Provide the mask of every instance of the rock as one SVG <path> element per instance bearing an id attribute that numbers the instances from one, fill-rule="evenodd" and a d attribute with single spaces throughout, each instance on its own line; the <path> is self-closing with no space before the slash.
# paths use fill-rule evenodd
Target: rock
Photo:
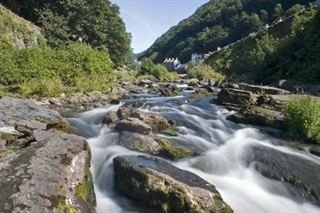
<path id="1" fill-rule="evenodd" d="M 267 86 L 252 85 L 244 83 L 239 83 L 239 89 L 246 90 L 246 91 L 250 91 L 256 94 L 269 94 L 273 95 L 280 94 L 290 94 L 290 92 L 286 90 L 273 87 Z"/>
<path id="2" fill-rule="evenodd" d="M 122 107 L 118 109 L 117 114 L 120 119 L 131 117 L 137 118 L 150 126 L 154 131 L 161 130 L 168 128 L 170 126 L 166 118 L 159 114 L 155 113 L 148 112 L 144 112 L 138 109 L 132 108 L 128 108 Z"/>
<path id="3" fill-rule="evenodd" d="M 287 128 L 287 124 L 286 126 L 284 120 L 285 118 L 283 114 L 282 114 L 278 111 L 273 110 L 255 106 L 245 106 L 240 109 L 240 113 L 244 115 L 248 120 L 245 120 L 245 123 L 249 123 L 255 125 L 267 126 L 277 128 L 282 130 L 286 130 Z"/>
<path id="4" fill-rule="evenodd" d="M 0 139 L 0 159 L 1 157 L 1 153 L 6 152 L 7 151 L 5 145 L 6 145 L 6 141 L 1 139 L 1 136 Z"/>
<path id="5" fill-rule="evenodd" d="M 0 186 L 1 190 L 0 203 L 0 212 L 94 212 L 95 198 L 93 183 L 90 171 L 90 161 L 91 151 L 88 143 L 85 138 L 62 132 L 69 132 L 69 124 L 60 116 L 58 112 L 42 107 L 29 100 L 4 97 L 0 101 L 0 129 L 8 131 L 1 133 L 1 147 L 5 154 L 2 153 L 0 159 Z M 20 141 L 26 141 L 19 149 L 15 148 L 7 151 L 6 147 L 16 143 L 21 145 Z M 6 145 L 3 149 L 3 144 L 8 144 Z"/>
<path id="6" fill-rule="evenodd" d="M 134 132 L 147 135 L 151 133 L 152 129 L 151 127 L 143 122 L 137 118 L 131 117 L 128 118 L 123 120 L 121 120 L 116 124 L 114 128 L 119 132 L 124 131 Z"/>
<path id="7" fill-rule="evenodd" d="M 131 117 L 134 117 L 139 119 L 150 126 L 151 126 L 154 131 L 159 130 L 157 131 L 162 130 L 167 128 L 170 126 L 166 118 L 161 115 L 157 113 L 154 113 L 144 112 L 140 110 L 136 109 L 135 108 L 132 112 Z"/>
<path id="8" fill-rule="evenodd" d="M 291 192 L 298 202 L 309 202 L 315 205 L 320 206 L 320 168 L 318 163 L 314 161 L 302 158 L 297 161 L 294 155 L 283 152 L 278 152 L 271 148 L 264 146 L 253 146 L 251 152 L 252 154 L 248 160 L 248 162 L 254 162 L 252 166 L 259 172 L 264 176 L 271 179 L 279 181 L 280 184 L 287 184 L 291 186 Z M 294 172 L 291 168 L 295 168 Z"/>
<path id="9" fill-rule="evenodd" d="M 161 146 L 161 149 L 159 155 L 172 160 L 177 160 L 185 158 L 192 156 L 196 156 L 200 154 L 202 152 L 200 151 L 196 151 L 192 152 L 191 150 L 181 146 L 174 145 L 169 141 L 163 138 L 155 138 L 156 142 Z"/>
<path id="10" fill-rule="evenodd" d="M 1 191 L 0 202 L 4 205 L 0 205 L 0 212 L 20 212 L 23 208 L 23 212 L 56 212 L 61 211 L 94 212 L 95 197 L 93 187 L 93 183 L 90 171 L 90 148 L 87 142 L 84 138 L 78 136 L 65 134 L 59 134 L 45 141 L 38 142 L 31 146 L 8 154 L 4 157 L 0 159 L 1 177 L 0 183 Z"/>
<path id="11" fill-rule="evenodd" d="M 135 150 L 149 154 L 155 155 L 159 154 L 161 149 L 160 145 L 156 142 L 154 137 L 147 135 L 143 135 L 126 131 L 124 131 L 120 133 L 120 137 L 119 144 L 129 149 Z"/>
<path id="12" fill-rule="evenodd" d="M 222 90 L 219 88 L 208 85 L 203 85 L 205 86 L 200 87 L 205 89 L 209 92 L 212 93 L 216 93 L 216 94 L 220 92 Z"/>
<path id="13" fill-rule="evenodd" d="M 159 89 L 159 90 L 161 94 L 161 96 L 169 97 L 176 96 L 179 94 L 177 92 L 170 89 L 161 88 L 163 89 Z"/>
<path id="14" fill-rule="evenodd" d="M 112 99 L 111 101 L 110 99 L 110 104 L 114 105 L 118 105 L 120 102 L 120 100 L 118 99 Z"/>
<path id="15" fill-rule="evenodd" d="M 254 105 L 256 102 L 256 98 L 254 94 L 252 92 L 243 90 L 228 88 L 223 88 L 218 94 L 218 101 L 223 104 L 227 104 L 229 103 L 233 104 L 250 105 Z"/>
<path id="16" fill-rule="evenodd" d="M 116 112 L 111 110 L 112 111 L 110 111 L 104 116 L 102 120 L 102 124 L 105 124 L 110 125 L 108 124 L 113 123 L 117 121 L 118 120 L 119 120 L 118 116 Z"/>
<path id="17" fill-rule="evenodd" d="M 157 158 L 144 156 L 119 156 L 113 159 L 115 175 L 115 183 L 117 190 L 134 199 L 140 200 L 143 203 L 148 206 L 152 206 L 160 210 L 174 212 L 213 212 L 217 213 L 222 212 L 234 212 L 223 200 L 220 194 L 216 189 L 215 186 L 201 178 L 195 174 L 185 170 L 182 170 L 163 160 Z"/>

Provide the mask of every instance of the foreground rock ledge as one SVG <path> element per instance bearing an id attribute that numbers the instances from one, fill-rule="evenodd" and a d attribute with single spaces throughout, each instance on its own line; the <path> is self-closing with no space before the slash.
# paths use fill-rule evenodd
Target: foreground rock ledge
<path id="1" fill-rule="evenodd" d="M 85 138 L 63 132 L 69 129 L 68 123 L 56 112 L 37 105 L 31 101 L 22 99 L 6 98 L 0 98 L 0 141 L 3 141 L 5 145 L 2 149 L 0 159 L 0 212 L 23 212 L 27 213 L 44 212 L 94 212 L 95 197 L 92 178 L 89 167 L 90 163 L 91 153 L 89 145 Z"/>
<path id="2" fill-rule="evenodd" d="M 182 170 L 163 160 L 157 158 L 144 156 L 119 156 L 114 158 L 115 184 L 118 190 L 130 197 L 141 201 L 147 205 L 160 209 L 166 212 L 184 212 L 189 213 L 208 212 L 217 213 L 221 212 L 226 213 L 232 213 L 233 211 L 228 204 L 224 202 L 220 194 L 213 185 L 199 177 L 195 174 L 188 171 Z"/>

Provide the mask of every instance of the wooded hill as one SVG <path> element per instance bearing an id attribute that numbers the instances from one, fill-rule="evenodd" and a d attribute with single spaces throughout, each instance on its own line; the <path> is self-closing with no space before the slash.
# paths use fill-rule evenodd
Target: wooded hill
<path id="1" fill-rule="evenodd" d="M 275 22 L 280 17 L 285 17 L 294 13 L 310 3 L 310 0 L 211 0 L 197 9 L 195 13 L 188 18 L 183 20 L 177 25 L 170 28 L 167 32 L 157 39 L 153 45 L 145 51 L 139 54 L 139 60 L 145 57 L 150 57 L 155 63 L 161 63 L 165 57 L 178 57 L 184 64 L 191 60 L 191 53 L 205 53 L 216 50 L 218 46 L 222 47 L 249 35 L 252 32 L 261 30 L 266 23 L 271 24 Z"/>
<path id="2" fill-rule="evenodd" d="M 125 25 L 123 21 L 120 17 L 119 7 L 108 0 L 94 0 L 96 1 L 82 0 L 73 1 L 65 0 L 56 1 L 46 0 L 0 0 L 1 4 L 16 14 L 33 23 L 42 28 L 43 32 L 48 44 L 52 47 L 61 47 L 70 43 L 70 40 L 80 38 L 94 48 L 105 49 L 107 50 L 113 63 L 118 66 L 123 64 L 126 56 L 130 50 L 130 43 L 131 35 L 126 32 Z"/>
<path id="3" fill-rule="evenodd" d="M 269 84 L 274 82 L 279 79 L 295 79 L 297 82 L 319 84 L 320 82 L 320 30 L 319 26 L 320 22 L 320 8 L 316 7 L 311 7 L 284 21 L 270 28 L 248 38 L 231 47 L 227 47 L 212 55 L 204 62 L 211 66 L 213 70 L 220 72 L 227 76 L 233 76 L 238 77 L 244 74 L 251 79 L 260 84 Z"/>

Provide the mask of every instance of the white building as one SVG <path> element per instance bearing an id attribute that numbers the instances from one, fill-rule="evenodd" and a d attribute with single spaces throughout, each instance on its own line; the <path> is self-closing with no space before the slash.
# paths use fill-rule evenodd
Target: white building
<path id="1" fill-rule="evenodd" d="M 191 56 L 191 61 L 195 63 L 197 65 L 201 63 L 203 60 L 204 62 L 204 55 L 203 54 L 193 53 Z"/>

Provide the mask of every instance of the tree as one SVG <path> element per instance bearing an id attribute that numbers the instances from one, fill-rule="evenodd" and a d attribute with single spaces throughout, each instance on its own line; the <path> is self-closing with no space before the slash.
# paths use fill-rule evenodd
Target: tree
<path id="1" fill-rule="evenodd" d="M 55 1 L 47 0 L 2 0 L 2 2 L 11 9 L 23 17 L 35 23 L 41 27 L 48 42 L 53 47 L 66 45 L 70 42 L 69 38 L 73 35 L 83 38 L 85 42 L 91 45 L 92 47 L 102 49 L 107 49 L 111 59 L 116 66 L 123 65 L 126 55 L 130 52 L 131 35 L 126 32 L 125 24 L 119 15 L 119 7 L 108 0 L 98 0 L 94 1 L 90 0 L 76 0 L 78 1 L 64 0 Z"/>
<path id="2" fill-rule="evenodd" d="M 267 11 L 263 9 L 261 10 L 260 11 L 260 19 L 263 23 L 267 23 L 269 20 L 269 16 Z"/>
<path id="3" fill-rule="evenodd" d="M 284 12 L 282 8 L 281 4 L 276 4 L 275 9 L 274 7 L 274 12 L 273 17 L 274 19 L 278 19 L 280 17 L 284 14 Z"/>
<path id="4" fill-rule="evenodd" d="M 137 62 L 137 58 L 135 54 L 133 53 L 133 49 L 131 48 L 129 53 L 127 55 L 125 59 L 124 65 L 125 64 L 129 69 L 134 70 L 135 70 L 139 67 L 139 63 Z"/>

